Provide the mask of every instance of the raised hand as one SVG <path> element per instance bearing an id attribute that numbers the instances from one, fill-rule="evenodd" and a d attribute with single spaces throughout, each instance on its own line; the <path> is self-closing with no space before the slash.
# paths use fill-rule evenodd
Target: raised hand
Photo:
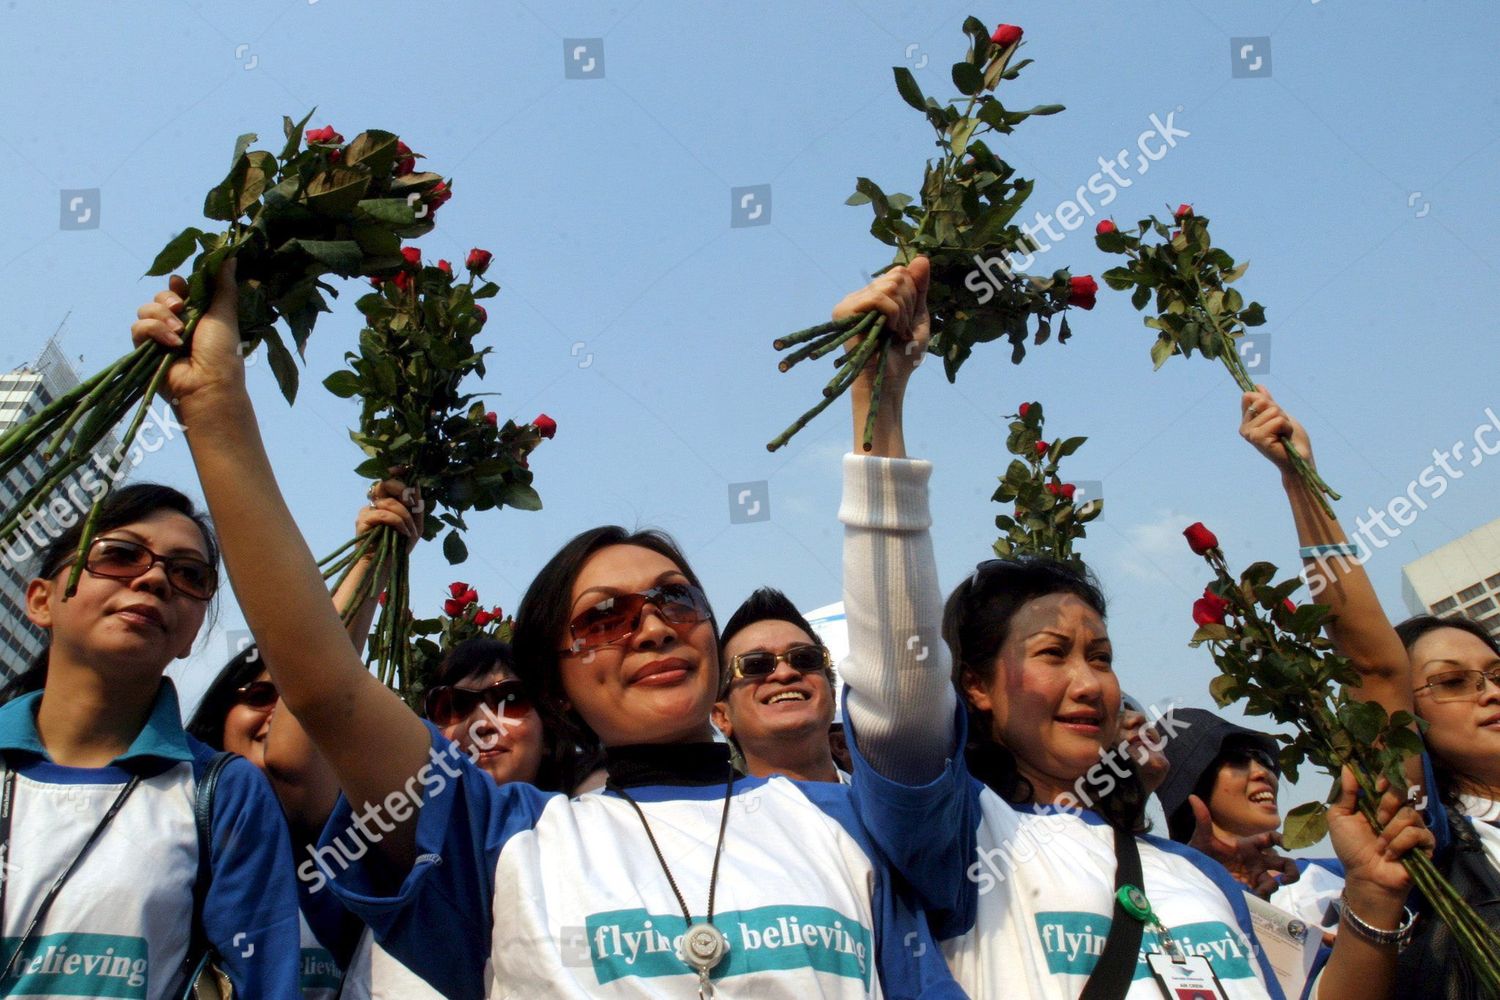
<path id="1" fill-rule="evenodd" d="M 1188 800 L 1195 816 L 1196 828 L 1188 844 L 1222 864 L 1234 878 L 1258 896 L 1266 899 L 1279 888 L 1300 879 L 1300 872 L 1293 859 L 1277 852 L 1275 848 L 1280 845 L 1280 834 L 1274 831 L 1249 837 L 1226 837 L 1215 829 L 1208 806 L 1197 795 L 1190 795 Z"/>
<path id="2" fill-rule="evenodd" d="M 215 292 L 209 308 L 194 328 L 190 355 L 173 364 L 167 374 L 162 391 L 179 409 L 195 397 L 200 399 L 222 392 L 238 393 L 244 390 L 244 362 L 237 316 L 238 293 L 235 278 L 235 261 L 232 257 L 222 268 L 215 283 Z M 181 276 L 172 276 L 168 288 L 138 309 L 138 318 L 131 326 L 132 340 L 137 347 L 147 341 L 154 341 L 172 350 L 184 347 L 184 312 L 189 286 Z"/>
<path id="3" fill-rule="evenodd" d="M 1303 427 L 1276 403 L 1268 391 L 1258 385 L 1255 391 L 1244 393 L 1241 400 L 1242 417 L 1240 428 L 1240 435 L 1285 474 L 1291 474 L 1295 471 L 1286 449 L 1286 440 L 1290 439 L 1293 447 L 1315 468 L 1309 437 Z"/>

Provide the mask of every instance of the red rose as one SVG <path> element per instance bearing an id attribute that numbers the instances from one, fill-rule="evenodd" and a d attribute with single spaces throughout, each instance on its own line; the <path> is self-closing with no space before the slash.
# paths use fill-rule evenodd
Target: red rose
<path id="1" fill-rule="evenodd" d="M 544 414 L 539 414 L 532 422 L 538 431 L 541 437 L 548 439 L 554 438 L 557 428 L 556 421 Z"/>
<path id="2" fill-rule="evenodd" d="M 471 589 L 468 583 L 462 582 L 455 582 L 449 585 L 450 595 L 456 598 L 460 596 Z"/>
<path id="3" fill-rule="evenodd" d="M 397 156 L 394 171 L 397 176 L 404 176 L 415 171 L 415 159 L 414 155 L 408 146 L 398 139 L 396 152 Z"/>
<path id="4" fill-rule="evenodd" d="M 421 251 L 415 247 L 403 247 L 401 251 L 402 256 L 406 264 L 412 267 L 417 267 L 421 265 Z"/>
<path id="5" fill-rule="evenodd" d="M 476 304 L 474 307 L 474 312 L 482 324 L 487 323 L 487 310 L 481 305 Z"/>
<path id="6" fill-rule="evenodd" d="M 465 607 L 478 603 L 478 592 L 472 589 L 468 589 L 463 594 L 459 595 L 457 599 L 462 602 Z"/>
<path id="7" fill-rule="evenodd" d="M 490 265 L 493 256 L 491 252 L 476 247 L 470 251 L 466 260 L 466 268 L 476 276 L 484 274 Z"/>
<path id="8" fill-rule="evenodd" d="M 490 612 L 494 620 L 499 620 L 503 618 L 503 612 L 501 606 L 496 605 L 492 608 Z"/>
<path id="9" fill-rule="evenodd" d="M 1103 235 L 1117 232 L 1117 225 L 1110 219 L 1105 219 L 1098 223 L 1096 227 L 1096 234 Z"/>
<path id="10" fill-rule="evenodd" d="M 368 280 L 372 286 L 378 289 L 382 287 L 385 279 L 378 276 L 373 276 Z"/>
<path id="11" fill-rule="evenodd" d="M 450 262 L 444 259 L 440 259 L 437 263 L 436 267 L 450 277 L 454 274 Z"/>
<path id="12" fill-rule="evenodd" d="M 398 289 L 404 292 L 410 289 L 412 281 L 410 272 L 405 271 L 401 271 L 393 276 L 392 280 Z"/>
<path id="13" fill-rule="evenodd" d="M 1018 412 L 1020 417 L 1025 418 L 1031 408 L 1031 404 L 1029 402 L 1020 404 Z"/>
<path id="14" fill-rule="evenodd" d="M 1023 35 L 1023 29 L 1018 26 L 1009 24 L 1000 24 L 992 35 L 992 42 L 1004 48 L 1008 48 L 1020 41 Z"/>
<path id="15" fill-rule="evenodd" d="M 345 141 L 342 136 L 335 131 L 332 126 L 326 126 L 322 128 L 306 131 L 303 135 L 309 144 L 341 144 Z"/>
<path id="16" fill-rule="evenodd" d="M 1283 605 L 1288 612 L 1294 614 L 1297 610 L 1297 605 L 1289 598 L 1284 599 Z"/>
<path id="17" fill-rule="evenodd" d="M 479 627 L 483 627 L 489 624 L 494 619 L 490 612 L 481 610 L 474 617 L 474 624 Z"/>
<path id="18" fill-rule="evenodd" d="M 455 617 L 459 615 L 463 612 L 465 605 L 456 599 L 450 599 L 445 601 L 443 607 L 444 613 L 450 617 Z"/>
<path id="19" fill-rule="evenodd" d="M 1174 218 L 1181 220 L 1193 215 L 1193 209 L 1190 204 L 1184 203 L 1179 205 L 1174 214 Z"/>
<path id="20" fill-rule="evenodd" d="M 1035 445 L 1035 452 L 1038 457 L 1043 456 L 1049 451 L 1049 444 L 1045 441 L 1038 441 Z"/>
<path id="21" fill-rule="evenodd" d="M 492 426 L 498 426 L 498 414 L 492 411 L 485 414 L 484 418 L 487 423 Z"/>
<path id="22" fill-rule="evenodd" d="M 1074 498 L 1076 491 L 1076 484 L 1065 483 L 1060 485 L 1060 494 L 1066 499 L 1071 502 Z"/>
<path id="23" fill-rule="evenodd" d="M 1171 239 L 1174 241 L 1181 236 L 1181 230 L 1174 230 L 1171 235 Z"/>
<path id="24" fill-rule="evenodd" d="M 1095 306 L 1098 287 L 1097 283 L 1091 275 L 1070 277 L 1069 305 L 1077 306 L 1086 310 L 1090 310 Z"/>
<path id="25" fill-rule="evenodd" d="M 446 182 L 440 181 L 429 192 L 427 202 L 429 209 L 433 213 L 450 199 L 452 195 L 451 190 Z"/>
<path id="26" fill-rule="evenodd" d="M 341 161 L 343 150 L 340 148 L 336 148 L 331 151 L 329 158 L 331 164 L 337 164 Z"/>
<path id="27" fill-rule="evenodd" d="M 1204 595 L 1194 603 L 1192 613 L 1194 622 L 1201 626 L 1216 624 L 1224 624 L 1229 608 L 1229 602 L 1215 594 L 1209 589 L 1205 589 Z"/>
<path id="28" fill-rule="evenodd" d="M 1195 554 L 1203 555 L 1219 547 L 1219 542 L 1216 536 L 1201 522 L 1196 522 L 1185 529 L 1183 533 L 1190 547 Z"/>

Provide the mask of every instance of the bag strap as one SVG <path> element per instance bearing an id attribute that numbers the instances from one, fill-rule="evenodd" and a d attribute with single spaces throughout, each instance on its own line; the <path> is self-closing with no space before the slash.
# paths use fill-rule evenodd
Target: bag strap
<path id="1" fill-rule="evenodd" d="M 210 947 L 203 924 L 203 916 L 206 896 L 212 877 L 211 851 L 213 806 L 217 784 L 225 767 L 238 755 L 229 751 L 220 751 L 210 760 L 197 784 L 195 795 L 194 814 L 198 844 L 198 859 L 197 874 L 193 884 L 193 903 L 190 945 L 183 966 L 190 971 L 200 962 L 203 955 Z"/>
<path id="2" fill-rule="evenodd" d="M 1080 996 L 1080 1000 L 1122 1000 L 1130 989 L 1139 960 L 1139 953 L 1143 932 L 1143 922 L 1125 910 L 1118 896 L 1120 889 L 1126 886 L 1144 887 L 1139 848 L 1132 832 L 1113 829 L 1116 862 L 1115 883 L 1116 894 L 1110 927 L 1102 952 Z"/>
<path id="3" fill-rule="evenodd" d="M 61 889 L 93 846 L 103 834 L 127 799 L 140 783 L 140 774 L 133 774 L 84 843 L 78 853 L 52 884 L 38 906 L 15 949 L 0 972 L 0 980 L 8 978 L 17 961 L 31 939 L 39 929 Z M 10 832 L 14 802 L 15 775 L 0 754 L 0 784 L 4 784 L 0 798 L 0 820 L 3 824 L 3 831 L 0 835 L 0 857 L 8 861 Z M 3 909 L 3 895 L 0 895 L 0 909 Z"/>

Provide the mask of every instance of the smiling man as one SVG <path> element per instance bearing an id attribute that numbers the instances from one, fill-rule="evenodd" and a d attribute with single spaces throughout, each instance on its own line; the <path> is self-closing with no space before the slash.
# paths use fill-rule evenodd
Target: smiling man
<path id="1" fill-rule="evenodd" d="M 732 615 L 721 632 L 721 661 L 727 667 L 725 685 L 713 710 L 713 723 L 740 749 L 748 773 L 761 778 L 777 773 L 795 780 L 834 782 L 844 779 L 834 764 L 828 736 L 835 711 L 833 673 L 828 651 L 786 595 L 769 587 L 755 591 Z"/>

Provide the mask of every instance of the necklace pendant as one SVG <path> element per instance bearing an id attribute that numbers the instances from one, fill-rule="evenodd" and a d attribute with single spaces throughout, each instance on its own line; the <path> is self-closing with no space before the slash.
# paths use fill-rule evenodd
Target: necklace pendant
<path id="1" fill-rule="evenodd" d="M 720 964 L 729 950 L 729 942 L 722 932 L 709 923 L 696 923 L 689 926 L 682 939 L 680 950 L 680 956 L 685 963 L 698 972 L 702 978 L 706 979 L 709 972 Z"/>

